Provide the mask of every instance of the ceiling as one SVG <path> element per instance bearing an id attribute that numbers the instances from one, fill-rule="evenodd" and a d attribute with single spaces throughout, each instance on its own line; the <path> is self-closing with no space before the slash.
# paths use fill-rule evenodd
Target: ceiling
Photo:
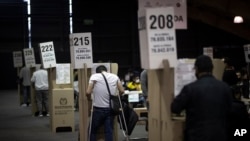
<path id="1" fill-rule="evenodd" d="M 250 1 L 248 0 L 187 0 L 188 10 L 187 10 L 189 18 L 197 20 L 208 24 L 221 29 L 245 39 L 250 41 Z M 244 23 L 238 24 L 234 24 L 233 21 L 234 16 L 238 16 L 238 15 L 242 16 L 244 20 Z"/>

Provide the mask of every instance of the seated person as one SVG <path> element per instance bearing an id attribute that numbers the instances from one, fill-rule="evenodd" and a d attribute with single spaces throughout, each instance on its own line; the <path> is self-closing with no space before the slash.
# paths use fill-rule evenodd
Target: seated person
<path id="1" fill-rule="evenodd" d="M 134 77 L 133 75 L 132 81 L 128 82 L 126 86 L 127 88 L 127 90 L 132 91 L 142 91 L 141 87 L 140 78 L 139 76 L 135 75 Z M 140 92 L 139 98 L 139 102 L 138 103 L 134 103 L 133 106 L 134 107 L 143 107 L 145 101 L 143 96 Z"/>

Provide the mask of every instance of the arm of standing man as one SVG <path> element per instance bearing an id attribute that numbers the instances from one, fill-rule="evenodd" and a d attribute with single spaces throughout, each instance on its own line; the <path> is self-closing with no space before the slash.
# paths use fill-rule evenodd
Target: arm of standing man
<path id="1" fill-rule="evenodd" d="M 91 94 L 94 88 L 94 83 L 95 85 L 96 81 L 93 81 L 93 83 L 89 83 L 88 87 L 87 88 L 86 95 L 88 100 L 91 100 Z"/>
<path id="2" fill-rule="evenodd" d="M 117 86 L 119 91 L 119 95 L 122 95 L 124 92 L 124 88 L 119 80 L 118 82 L 117 80 Z"/>

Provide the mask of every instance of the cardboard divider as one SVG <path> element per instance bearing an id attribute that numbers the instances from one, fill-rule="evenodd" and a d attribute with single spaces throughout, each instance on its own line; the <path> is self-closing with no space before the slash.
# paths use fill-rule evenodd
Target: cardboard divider
<path id="1" fill-rule="evenodd" d="M 35 115 L 38 110 L 37 104 L 36 101 L 36 93 L 34 83 L 33 85 L 31 81 L 30 92 L 30 102 L 32 106 L 31 107 L 31 111 L 32 115 Z M 33 74 L 36 70 L 36 68 L 35 67 L 31 67 L 30 70 L 30 76 L 31 78 Z"/>
<path id="2" fill-rule="evenodd" d="M 163 69 L 155 70 L 148 70 L 148 79 L 149 101 L 149 105 L 150 103 L 149 110 L 149 141 L 157 140 L 158 141 L 181 141 L 183 138 L 183 128 L 184 122 L 182 121 L 176 121 L 172 120 L 172 116 L 170 108 L 174 95 L 174 68 L 170 68 L 168 60 L 163 60 L 163 64 L 164 68 Z"/>

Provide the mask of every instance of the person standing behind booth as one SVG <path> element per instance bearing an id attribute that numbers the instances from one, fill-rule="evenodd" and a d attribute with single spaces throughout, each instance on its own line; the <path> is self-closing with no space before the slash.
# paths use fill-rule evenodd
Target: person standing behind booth
<path id="1" fill-rule="evenodd" d="M 145 103 L 147 110 L 149 110 L 149 106 L 148 95 L 148 81 L 147 70 L 144 69 L 141 73 L 140 75 L 141 83 L 141 87 L 145 102 Z M 148 120 L 146 120 L 146 124 L 145 128 L 147 132 L 148 130 Z"/>
<path id="2" fill-rule="evenodd" d="M 242 84 L 242 89 L 241 87 L 242 93 L 243 98 L 245 98 L 249 99 L 249 81 L 248 72 L 246 67 L 243 67 L 240 72 L 241 72 L 241 79 L 240 77 Z"/>
<path id="3" fill-rule="evenodd" d="M 224 62 L 225 64 L 225 68 L 223 73 L 222 80 L 223 81 L 229 85 L 233 91 L 234 91 L 234 90 L 236 87 L 238 80 L 237 74 L 234 67 L 232 63 L 232 60 L 228 58 L 225 58 Z"/>
<path id="4" fill-rule="evenodd" d="M 148 81 L 147 74 L 147 70 L 143 70 L 140 75 L 141 85 L 142 93 L 144 97 L 145 101 L 145 102 L 147 109 L 149 108 L 148 97 Z"/>
<path id="5" fill-rule="evenodd" d="M 184 137 L 184 141 L 227 141 L 228 131 L 228 122 L 231 108 L 232 104 L 232 94 L 230 89 L 228 85 L 216 79 L 212 74 L 213 66 L 211 58 L 209 56 L 201 55 L 196 60 L 194 65 L 195 73 L 197 80 L 191 83 L 184 86 L 179 95 L 175 97 L 171 105 L 171 109 L 172 113 L 179 114 L 185 109 L 186 115 L 186 121 Z"/>
<path id="6" fill-rule="evenodd" d="M 103 75 L 105 76 L 109 85 L 110 91 L 113 96 L 118 88 L 120 95 L 124 93 L 124 89 L 122 85 L 118 76 L 114 74 L 110 73 L 107 72 L 107 68 L 103 65 L 101 65 L 96 68 L 96 74 L 91 75 L 89 82 L 89 83 L 86 94 L 88 100 L 91 100 L 91 93 L 93 93 L 93 107 L 92 122 L 90 126 L 91 131 L 90 132 L 90 141 L 96 141 L 96 135 L 99 128 L 104 124 L 105 136 L 105 141 L 113 141 L 113 127 L 114 117 L 111 113 L 110 108 L 110 98 L 106 83 L 104 78 Z"/>
<path id="7" fill-rule="evenodd" d="M 21 68 L 19 76 L 20 82 L 22 83 L 23 89 L 23 102 L 21 106 L 25 107 L 29 106 L 30 102 L 30 83 L 31 85 L 30 78 L 30 68 L 29 68 L 25 66 Z"/>
<path id="8" fill-rule="evenodd" d="M 40 69 L 34 72 L 31 78 L 31 82 L 33 82 L 35 86 L 36 96 L 37 105 L 39 114 L 38 116 L 41 117 L 43 116 L 43 103 L 45 106 L 46 114 L 47 112 L 46 116 L 50 116 L 49 113 L 48 99 L 49 95 L 48 77 L 48 74 L 46 70 L 41 68 Z"/>

